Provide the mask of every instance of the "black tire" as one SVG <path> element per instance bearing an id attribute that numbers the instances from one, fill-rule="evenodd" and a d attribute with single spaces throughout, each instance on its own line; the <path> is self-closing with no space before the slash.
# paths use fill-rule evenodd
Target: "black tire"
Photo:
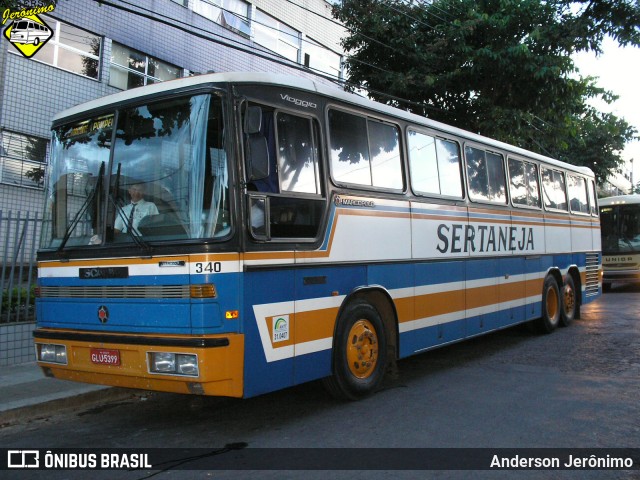
<path id="1" fill-rule="evenodd" d="M 332 376 L 323 379 L 324 386 L 335 397 L 340 399 L 357 400 L 370 395 L 376 391 L 383 378 L 387 362 L 387 338 L 382 320 L 377 310 L 370 304 L 363 301 L 356 301 L 347 306 L 338 320 L 334 341 L 333 354 Z"/>
<path id="2" fill-rule="evenodd" d="M 538 328 L 541 333 L 551 333 L 556 329 L 560 321 L 561 313 L 561 301 L 558 283 L 552 275 L 548 275 L 545 279 L 543 286 L 542 303 L 542 316 L 538 321 Z"/>
<path id="3" fill-rule="evenodd" d="M 564 283 L 561 294 L 562 307 L 561 309 L 560 326 L 566 327 L 570 325 L 578 316 L 579 303 L 578 294 L 575 287 L 575 283 L 571 275 L 568 274 Z"/>
<path id="4" fill-rule="evenodd" d="M 603 283 L 602 286 L 602 292 L 605 293 L 610 292 L 611 290 L 611 283 Z"/>

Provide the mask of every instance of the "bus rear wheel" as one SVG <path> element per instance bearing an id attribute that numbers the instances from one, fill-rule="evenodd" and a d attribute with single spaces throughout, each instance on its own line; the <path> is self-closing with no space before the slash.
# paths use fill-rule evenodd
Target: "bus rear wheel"
<path id="1" fill-rule="evenodd" d="M 550 333 L 554 331 L 559 324 L 561 315 L 561 301 L 560 292 L 557 281 L 552 275 L 548 275 L 544 281 L 542 299 L 542 316 L 538 322 L 538 328 L 543 333 Z"/>
<path id="2" fill-rule="evenodd" d="M 340 399 L 357 400 L 372 394 L 380 384 L 383 378 L 387 362 L 387 340 L 382 320 L 377 310 L 367 302 L 357 301 L 346 307 L 338 321 L 334 341 L 332 376 L 325 378 L 323 382 L 328 391 L 335 397 Z"/>
<path id="3" fill-rule="evenodd" d="M 569 326 L 574 319 L 577 318 L 578 306 L 578 299 L 574 281 L 571 275 L 568 274 L 563 285 L 561 297 L 562 303 L 562 307 L 560 321 L 560 325 L 564 327 Z"/>

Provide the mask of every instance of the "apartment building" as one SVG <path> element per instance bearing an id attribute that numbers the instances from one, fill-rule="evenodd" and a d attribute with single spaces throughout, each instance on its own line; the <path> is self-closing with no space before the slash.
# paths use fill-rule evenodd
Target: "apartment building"
<path id="1" fill-rule="evenodd" d="M 0 211 L 41 211 L 43 203 L 43 180 L 46 170 L 51 119 L 55 113 L 77 104 L 122 90 L 180 77 L 221 71 L 254 71 L 290 74 L 325 79 L 342 78 L 340 43 L 344 30 L 331 16 L 331 3 L 322 0 L 143 0 L 132 2 L 121 0 L 104 1 L 74 0 L 57 2 L 53 11 L 40 15 L 53 34 L 29 59 L 4 36 L 0 43 Z M 1 27 L 7 29 L 11 21 Z"/>

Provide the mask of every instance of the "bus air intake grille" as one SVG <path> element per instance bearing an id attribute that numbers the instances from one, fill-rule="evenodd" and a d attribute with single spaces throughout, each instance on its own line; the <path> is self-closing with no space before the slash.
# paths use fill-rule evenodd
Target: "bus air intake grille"
<path id="1" fill-rule="evenodd" d="M 81 298 L 142 299 L 147 299 L 152 298 L 159 299 L 176 298 L 174 299 L 190 298 L 190 285 L 163 285 L 159 286 L 40 286 L 40 298 Z"/>
<path id="2" fill-rule="evenodd" d="M 587 253 L 586 256 L 586 281 L 585 290 L 586 296 L 592 296 L 598 294 L 599 273 L 600 269 L 599 258 L 599 253 Z"/>

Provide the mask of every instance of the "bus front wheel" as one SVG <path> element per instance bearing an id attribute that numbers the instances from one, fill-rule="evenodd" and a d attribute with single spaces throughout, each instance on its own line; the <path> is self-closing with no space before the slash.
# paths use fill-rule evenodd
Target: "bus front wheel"
<path id="1" fill-rule="evenodd" d="M 545 279 L 543 286 L 542 303 L 542 316 L 539 320 L 538 324 L 539 330 L 543 333 L 551 333 L 556 329 L 560 321 L 561 313 L 561 298 L 558 283 L 552 275 L 548 275 Z"/>
<path id="2" fill-rule="evenodd" d="M 367 302 L 357 301 L 346 307 L 338 320 L 334 341 L 332 371 L 333 375 L 324 379 L 324 385 L 333 396 L 340 399 L 357 400 L 365 397 L 373 393 L 381 383 L 386 368 L 387 358 L 387 340 L 382 320 L 377 310 Z"/>

